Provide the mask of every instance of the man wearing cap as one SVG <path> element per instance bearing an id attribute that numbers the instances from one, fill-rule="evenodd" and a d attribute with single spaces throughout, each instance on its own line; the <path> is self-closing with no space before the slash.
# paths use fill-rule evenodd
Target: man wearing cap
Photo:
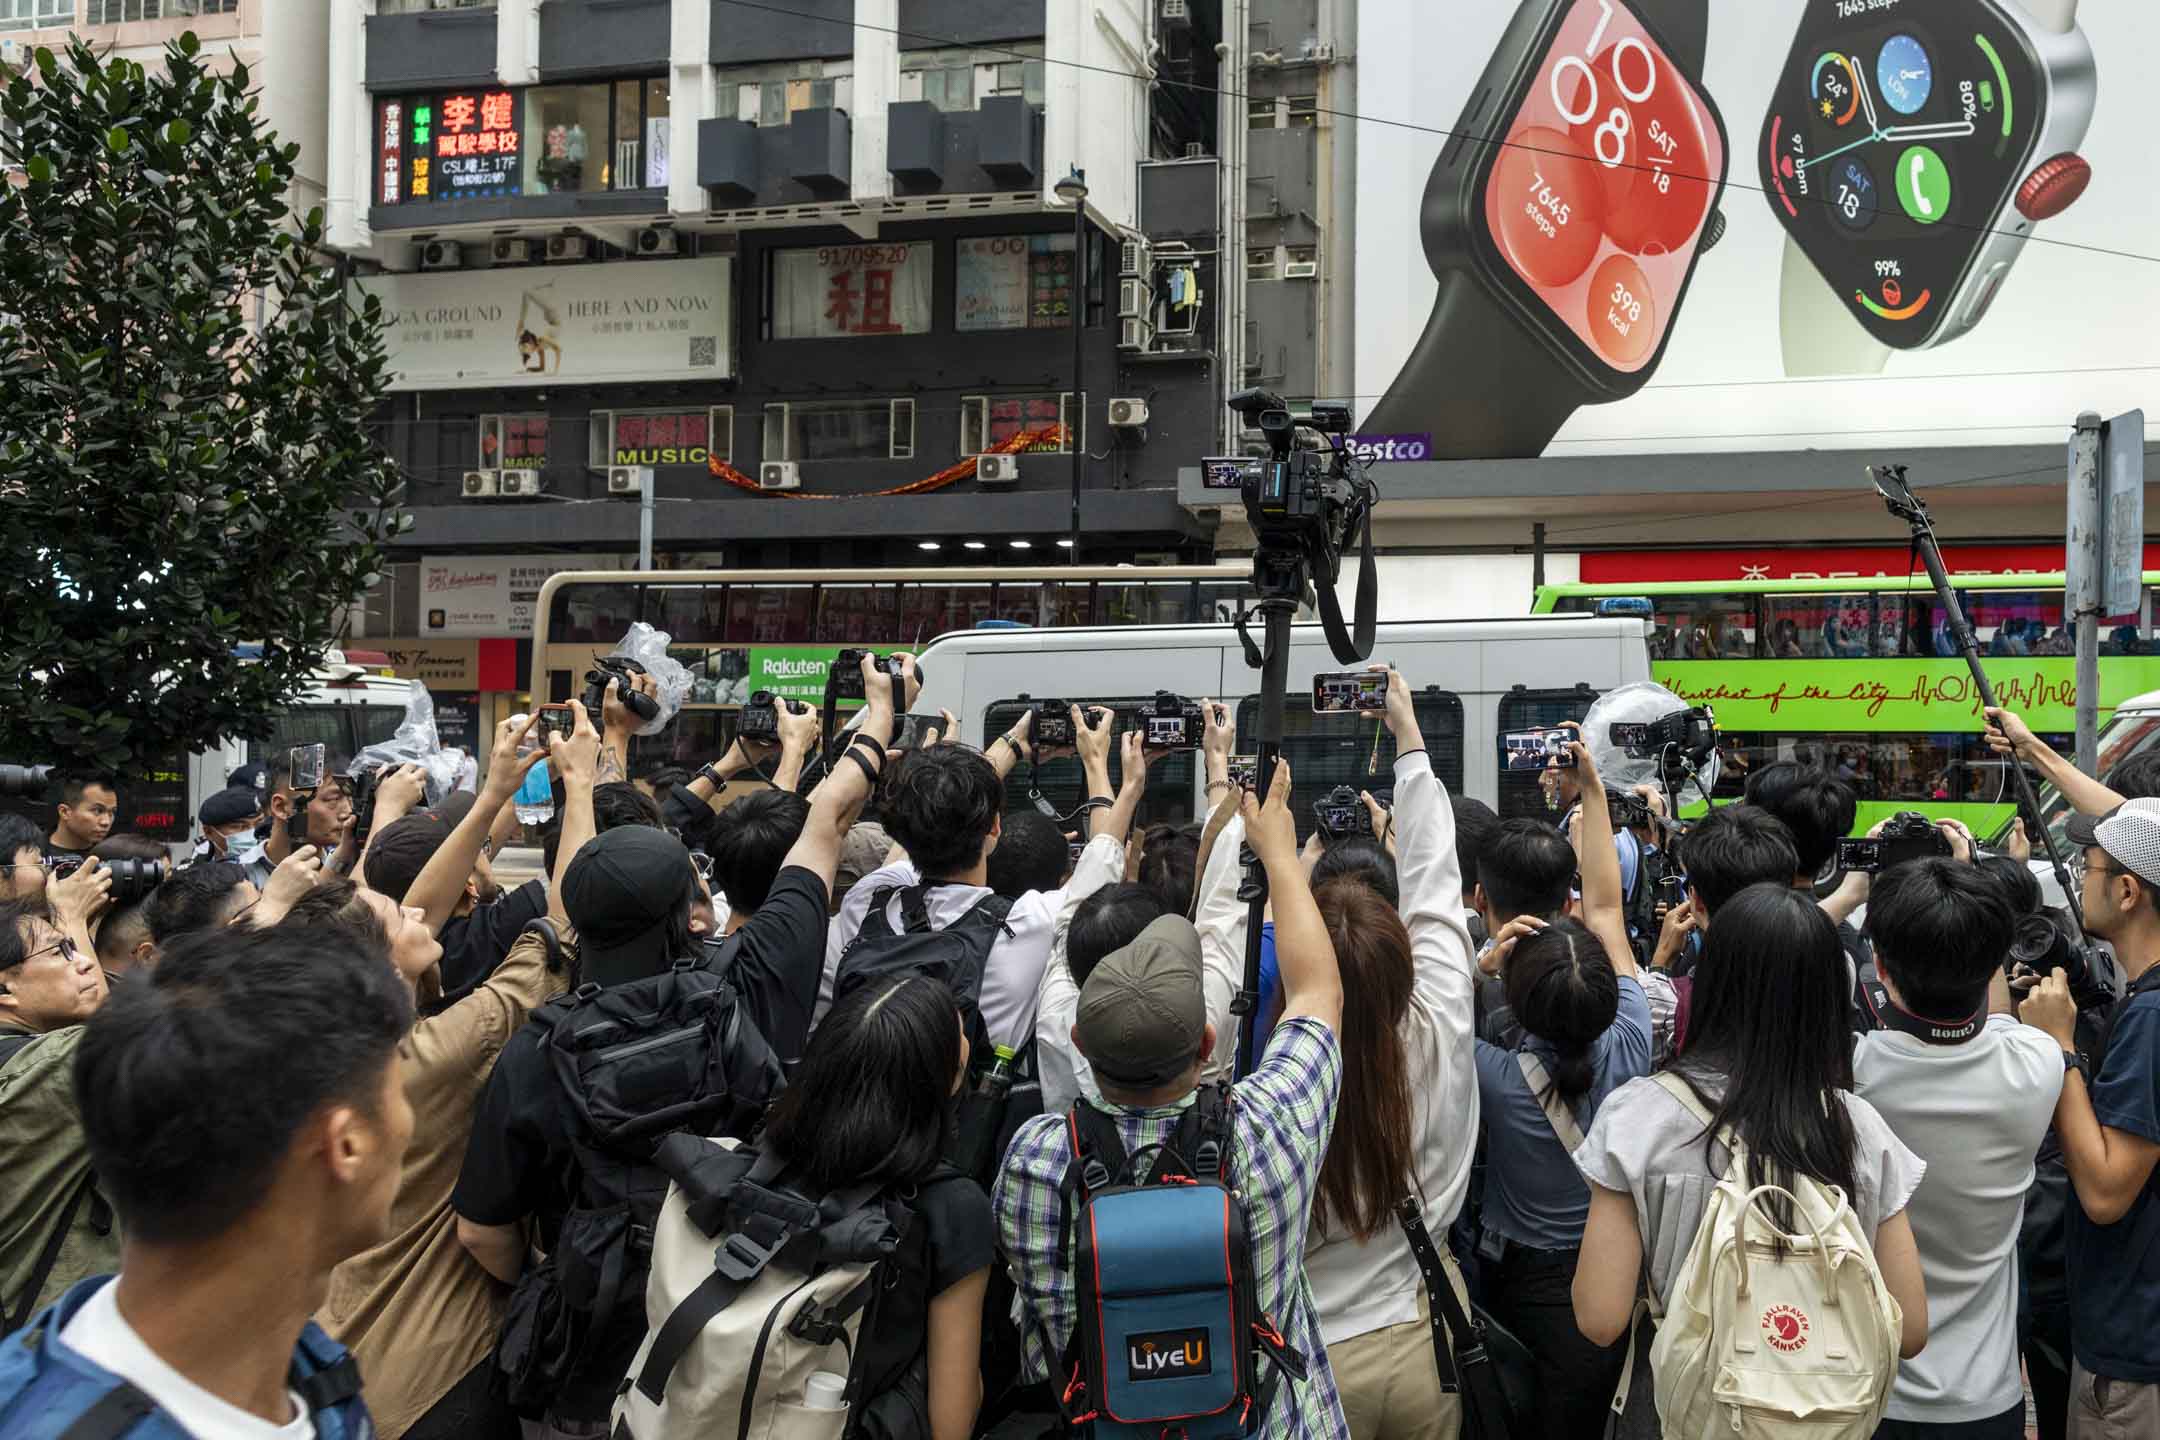
<path id="1" fill-rule="evenodd" d="M 205 800 L 199 811 L 201 838 L 191 858 L 195 860 L 230 859 L 244 864 L 253 845 L 255 828 L 261 813 L 260 795 L 255 789 L 235 786 L 215 793 Z"/>
<path id="2" fill-rule="evenodd" d="M 1264 806 L 1247 797 L 1243 807 L 1249 844 L 1265 867 L 1276 917 L 1277 952 L 1283 990 L 1282 1014 L 1258 1068 L 1234 1086 L 1233 1184 L 1244 1199 L 1259 1309 L 1273 1318 L 1310 1369 L 1306 1381 L 1283 1383 L 1257 1433 L 1265 1437 L 1347 1437 L 1347 1428 L 1304 1272 L 1305 1235 L 1340 1092 L 1343 1060 L 1336 1034 L 1343 998 L 1334 953 L 1298 856 L 1288 766 L 1279 766 Z M 1215 1049 L 1238 1042 L 1209 1023 L 1199 934 L 1187 920 L 1168 915 L 1150 924 L 1132 944 L 1103 958 L 1082 988 L 1072 1031 L 1129 1155 L 1163 1143 L 1175 1130 Z M 1026 1374 L 1042 1379 L 1058 1359 L 1042 1343 L 1046 1333 L 1062 1348 L 1078 1323 L 1070 1241 L 1064 1234 L 1062 1189 L 1072 1160 L 1067 1116 L 1047 1114 L 1025 1122 L 1014 1137 L 993 1192 L 993 1207 L 1020 1298 L 1028 1309 Z"/>
<path id="3" fill-rule="evenodd" d="M 2071 844 L 2083 848 L 2073 865 L 2087 931 L 2110 942 L 2130 985 L 2115 1010 L 2097 1074 L 2076 1051 L 2076 1007 L 2063 969 L 2044 979 L 2021 1009 L 2021 1018 L 2048 1033 L 2062 1050 L 2065 1075 L 2054 1121 L 2078 1205 L 2072 1209 L 2068 1248 L 2074 1359 L 2069 1432 L 2073 1438 L 2160 1435 L 2160 1194 L 2156 1194 L 2155 1165 L 2160 1159 L 2160 912 L 2160 799 L 2134 799 L 2101 818 L 2075 814 L 2065 829 Z"/>

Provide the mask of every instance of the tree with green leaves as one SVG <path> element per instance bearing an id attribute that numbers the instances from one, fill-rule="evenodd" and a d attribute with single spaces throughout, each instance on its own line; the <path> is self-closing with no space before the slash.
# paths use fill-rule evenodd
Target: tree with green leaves
<path id="1" fill-rule="evenodd" d="M 227 736 L 266 738 L 274 715 L 298 696 L 334 638 L 341 611 L 376 580 L 400 476 L 366 433 L 386 383 L 380 302 L 350 292 L 341 268 L 322 251 L 322 212 L 295 215 L 286 199 L 299 151 L 266 128 L 245 66 L 214 67 L 191 32 L 167 47 L 162 73 L 120 58 L 103 61 L 78 38 L 60 56 L 41 47 L 22 71 L 0 70 L 0 180 L 0 553 L 12 582 L 0 605 L 0 760 L 136 773 Z M 241 642 L 260 643 L 260 660 L 235 658 Z"/>

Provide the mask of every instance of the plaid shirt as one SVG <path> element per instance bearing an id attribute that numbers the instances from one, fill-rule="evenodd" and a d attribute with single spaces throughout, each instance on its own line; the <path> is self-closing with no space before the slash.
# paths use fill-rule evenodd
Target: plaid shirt
<path id="1" fill-rule="evenodd" d="M 1317 1019 L 1300 1016 L 1276 1027 L 1259 1069 L 1235 1085 L 1235 1186 L 1245 1199 L 1259 1307 L 1309 1365 L 1309 1378 L 1302 1385 L 1285 1376 L 1260 1433 L 1262 1440 L 1348 1440 L 1348 1432 L 1304 1269 L 1305 1235 L 1341 1088 L 1342 1056 L 1335 1034 Z M 1056 1358 L 1044 1354 L 1043 1330 L 1064 1343 L 1075 1329 L 1077 1300 L 1069 1253 L 1060 1264 L 1061 1190 L 1071 1156 L 1065 1116 L 1045 1115 L 1027 1121 L 1017 1133 L 992 1193 L 1000 1240 L 1023 1305 L 1031 1311 L 1023 1327 L 1028 1378 L 1047 1376 Z M 1192 1100 L 1144 1110 L 1110 1105 L 1128 1154 L 1165 1141 Z"/>

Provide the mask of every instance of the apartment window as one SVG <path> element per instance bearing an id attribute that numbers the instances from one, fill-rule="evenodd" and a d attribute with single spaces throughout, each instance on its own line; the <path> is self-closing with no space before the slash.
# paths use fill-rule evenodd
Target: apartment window
<path id="1" fill-rule="evenodd" d="M 987 454 L 1025 432 L 1055 430 L 1053 434 L 1020 447 L 1017 453 L 1070 453 L 1065 422 L 1072 409 L 1071 392 L 966 397 L 962 398 L 961 455 Z"/>
<path id="2" fill-rule="evenodd" d="M 797 111 L 832 107 L 846 112 L 852 108 L 852 74 L 851 61 L 811 61 L 731 68 L 721 71 L 720 84 L 723 101 L 733 87 L 735 118 L 760 127 L 783 126 Z"/>
<path id="3" fill-rule="evenodd" d="M 714 407 L 602 411 L 593 412 L 590 424 L 590 465 L 597 469 L 613 465 L 658 467 L 682 465 L 703 466 L 713 457 L 732 464 L 733 407 Z"/>
<path id="4" fill-rule="evenodd" d="M 915 402 L 910 398 L 878 400 L 768 404 L 763 411 L 763 459 L 812 463 L 825 461 L 912 458 L 914 451 Z"/>
<path id="5" fill-rule="evenodd" d="M 777 250 L 769 255 L 767 333 L 772 340 L 927 333 L 931 328 L 933 245 L 927 242 L 832 246 Z"/>
<path id="6" fill-rule="evenodd" d="M 915 68 L 901 71 L 899 97 L 902 101 L 927 101 L 940 111 L 965 112 L 976 108 L 973 90 L 974 72 L 972 65 L 959 65 Z"/>
<path id="7" fill-rule="evenodd" d="M 1316 125 L 1318 117 L 1317 95 L 1298 95 L 1288 97 L 1286 124 L 1292 127 Z"/>
<path id="8" fill-rule="evenodd" d="M 532 414 L 487 414 L 479 417 L 479 469 L 545 470 L 548 460 L 551 419 L 546 413 Z"/>
<path id="9" fill-rule="evenodd" d="M 0 30 L 70 26 L 74 19 L 73 0 L 0 0 Z M 111 21 L 119 21 L 122 7 L 118 0 L 106 0 L 112 12 Z M 110 23 L 97 18 L 101 7 L 97 0 L 92 0 L 92 15 L 89 23 Z"/>
<path id="10" fill-rule="evenodd" d="M 1273 97 L 1252 97 L 1247 100 L 1248 112 L 1248 129 L 1267 129 L 1276 128 L 1278 116 L 1277 100 Z"/>
<path id="11" fill-rule="evenodd" d="M 668 180 L 669 82 L 662 77 L 593 84 L 534 88 L 524 92 L 525 137 L 522 188 L 527 195 L 666 187 Z"/>
<path id="12" fill-rule="evenodd" d="M 185 18 L 237 12 L 239 0 L 87 0 L 86 23 L 91 25 L 175 18 Z M 36 0 L 37 5 L 46 12 L 71 9 L 68 0 Z M 0 13 L 4 13 L 10 3 L 20 8 L 29 8 L 27 0 L 0 0 Z M 61 23 L 66 23 L 72 16 L 64 16 Z"/>
<path id="13" fill-rule="evenodd" d="M 976 67 L 975 85 L 980 94 L 996 96 L 1021 95 L 1031 104 L 1043 104 L 1045 66 L 1042 60 L 1005 60 Z"/>
<path id="14" fill-rule="evenodd" d="M 960 332 L 1069 327 L 1072 322 L 1073 239 L 1072 235 L 967 237 L 956 244 L 955 328 Z"/>
<path id="15" fill-rule="evenodd" d="M 1246 250 L 1247 280 L 1274 280 L 1277 276 L 1277 251 L 1272 247 L 1256 248 Z"/>

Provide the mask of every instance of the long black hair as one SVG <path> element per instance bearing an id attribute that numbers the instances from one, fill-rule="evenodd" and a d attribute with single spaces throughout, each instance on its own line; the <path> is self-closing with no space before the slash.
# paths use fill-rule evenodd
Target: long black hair
<path id="1" fill-rule="evenodd" d="M 812 1032 L 798 1069 L 768 1120 L 764 1142 L 786 1156 L 815 1186 L 828 1189 L 867 1182 L 912 1183 L 925 1179 L 944 1154 L 952 1117 L 951 1088 L 961 1062 L 961 1023 L 953 992 L 942 982 L 917 974 L 864 987 L 838 1002 Z"/>
<path id="2" fill-rule="evenodd" d="M 1686 1051 L 1675 1067 L 1712 1112 L 1713 1122 L 1704 1138 L 1707 1159 L 1716 1134 L 1729 1126 L 1749 1150 L 1749 1184 L 1788 1184 L 1797 1173 L 1840 1188 L 1850 1200 L 1855 1196 L 1855 1131 L 1846 1105 L 1832 1096 L 1853 1086 L 1848 1016 L 1849 994 L 1845 957 L 1834 925 L 1808 893 L 1768 881 L 1747 887 L 1719 907 L 1694 978 Z M 1696 1078 L 1723 1075 L 1723 1099 L 1713 1100 Z"/>
<path id="3" fill-rule="evenodd" d="M 1508 1006 L 1527 1033 L 1556 1047 L 1556 1064 L 1550 1073 L 1551 1089 L 1570 1102 L 1588 1091 L 1596 1078 L 1592 1048 L 1616 1020 L 1619 999 L 1617 978 L 1602 944 L 1580 922 L 1563 918 L 1520 940 L 1503 966 L 1503 986 Z"/>

